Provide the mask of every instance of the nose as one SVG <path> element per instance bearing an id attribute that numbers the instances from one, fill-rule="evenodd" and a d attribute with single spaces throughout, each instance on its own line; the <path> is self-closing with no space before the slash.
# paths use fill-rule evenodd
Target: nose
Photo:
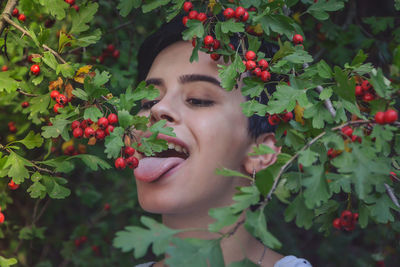
<path id="1" fill-rule="evenodd" d="M 174 101 L 173 98 L 164 96 L 161 100 L 152 106 L 150 110 L 150 119 L 151 125 L 152 125 L 160 120 L 164 119 L 167 120 L 167 124 L 176 123 L 179 121 L 179 113 L 177 110 L 177 101 Z"/>

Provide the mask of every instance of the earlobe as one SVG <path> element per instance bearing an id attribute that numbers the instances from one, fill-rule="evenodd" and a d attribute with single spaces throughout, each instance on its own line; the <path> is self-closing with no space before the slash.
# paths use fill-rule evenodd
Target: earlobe
<path id="1" fill-rule="evenodd" d="M 259 136 L 255 141 L 250 144 L 247 154 L 244 159 L 244 163 L 243 164 L 245 169 L 247 173 L 252 174 L 254 168 L 257 172 L 266 168 L 271 165 L 275 163 L 277 156 L 281 151 L 281 147 L 276 147 L 276 141 L 274 133 L 264 133 Z M 250 153 L 254 153 L 253 147 L 261 145 L 260 144 L 266 145 L 275 151 L 275 153 L 267 154 L 252 156 L 248 155 Z"/>

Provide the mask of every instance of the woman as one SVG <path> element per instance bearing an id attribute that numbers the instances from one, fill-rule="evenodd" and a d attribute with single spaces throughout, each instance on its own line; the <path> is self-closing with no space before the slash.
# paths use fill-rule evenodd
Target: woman
<path id="1" fill-rule="evenodd" d="M 240 91 L 241 85 L 231 91 L 226 91 L 221 87 L 217 64 L 224 64 L 222 60 L 214 61 L 208 53 L 200 52 L 198 62 L 189 63 L 193 48 L 190 42 L 182 41 L 181 33 L 183 29 L 179 17 L 163 27 L 145 41 L 139 52 L 139 80 L 144 79 L 160 91 L 160 95 L 154 101 L 143 100 L 141 109 L 138 115 L 149 116 L 151 125 L 164 119 L 167 127 L 172 127 L 176 134 L 175 138 L 159 134 L 158 138 L 168 140 L 170 151 L 157 157 L 146 157 L 138 153 L 139 165 L 134 172 L 137 185 L 139 202 L 143 209 L 149 212 L 162 214 L 162 221 L 167 227 L 175 229 L 196 228 L 207 229 L 207 225 L 215 221 L 208 214 L 209 209 L 231 205 L 238 186 L 249 186 L 249 180 L 238 177 L 224 177 L 215 174 L 215 169 L 223 167 L 252 175 L 274 163 L 280 150 L 275 144 L 273 129 L 264 118 L 254 116 L 249 119 L 242 112 L 240 104 L 247 100 Z M 223 239 L 221 243 L 225 264 L 248 258 L 262 266 L 311 266 L 307 261 L 291 256 L 285 257 L 267 248 L 255 238 L 241 225 L 231 237 Z M 189 238 L 212 239 L 220 236 L 206 231 L 192 231 L 179 234 L 179 238 Z M 272 148 L 277 153 L 255 156 L 248 156 L 254 146 L 263 144 Z M 141 266 L 163 266 L 164 261 L 153 264 L 149 263 Z M 138 138 L 149 135 L 138 130 L 135 134 Z M 267 45 L 265 52 L 271 56 L 272 47 Z M 224 228 L 221 232 L 228 232 L 233 226 Z"/>

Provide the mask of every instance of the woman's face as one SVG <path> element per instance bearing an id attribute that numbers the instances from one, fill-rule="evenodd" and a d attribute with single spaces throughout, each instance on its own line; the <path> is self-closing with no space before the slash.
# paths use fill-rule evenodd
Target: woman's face
<path id="1" fill-rule="evenodd" d="M 213 61 L 208 54 L 199 51 L 199 58 L 197 62 L 190 63 L 189 59 L 192 52 L 192 45 L 188 42 L 181 41 L 173 44 L 163 50 L 155 59 L 148 74 L 146 80 L 160 91 L 160 96 L 154 100 L 143 100 L 142 104 L 148 102 L 138 115 L 149 116 L 151 111 L 151 124 L 163 119 L 167 121 L 166 126 L 171 127 L 176 134 L 176 138 L 184 142 L 189 150 L 189 156 L 186 160 L 178 159 L 173 160 L 164 158 L 157 160 L 148 159 L 147 164 L 137 152 L 136 156 L 140 159 L 138 167 L 135 171 L 139 201 L 143 209 L 153 213 L 171 214 L 206 211 L 211 207 L 230 205 L 236 186 L 244 186 L 247 182 L 243 178 L 219 176 L 215 174 L 215 169 L 224 167 L 245 173 L 243 166 L 243 161 L 252 142 L 247 133 L 248 118 L 242 114 L 239 104 L 245 100 L 240 91 L 236 89 L 229 92 L 219 86 L 218 65 L 223 63 Z M 162 165 L 165 170 L 174 165 L 181 164 L 166 176 L 156 172 Z M 137 131 L 136 135 L 143 136 L 143 132 Z M 153 178 L 145 177 L 152 172 Z"/>

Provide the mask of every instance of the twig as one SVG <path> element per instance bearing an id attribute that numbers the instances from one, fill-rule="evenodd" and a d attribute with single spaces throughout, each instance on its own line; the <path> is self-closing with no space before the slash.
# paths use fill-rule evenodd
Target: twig
<path id="1" fill-rule="evenodd" d="M 398 200 L 393 191 L 393 190 L 388 184 L 384 183 L 385 188 L 388 195 L 392 201 L 396 206 L 396 207 L 400 208 L 400 205 Z M 400 213 L 399 210 L 398 212 Z"/>
<path id="2" fill-rule="evenodd" d="M 135 20 L 131 20 L 133 21 L 129 21 L 123 24 L 121 24 L 114 28 L 107 31 L 106 34 L 109 33 L 116 31 L 122 28 L 130 25 L 136 22 Z"/>
<path id="3" fill-rule="evenodd" d="M 18 1 L 16 0 L 9 0 L 7 3 L 5 8 L 0 18 L 0 36 L 2 35 L 3 31 L 7 24 L 6 24 L 4 20 L 5 17 L 10 18 L 11 16 L 12 11 L 15 7 L 16 6 Z"/>
<path id="4" fill-rule="evenodd" d="M 18 87 L 16 91 L 23 95 L 31 97 L 35 97 L 40 95 L 38 95 L 29 93 L 23 91 L 23 90 L 19 88 Z"/>
<path id="5" fill-rule="evenodd" d="M 8 17 L 8 14 L 2 14 L 2 19 L 3 19 L 8 23 L 23 33 L 23 35 L 26 35 L 32 39 L 33 39 L 32 35 L 27 31 L 17 24 L 12 20 Z M 42 46 L 43 49 L 47 50 L 53 54 L 53 55 L 59 59 L 59 61 L 65 64 L 67 63 L 58 53 L 46 45 L 44 43 Z"/>

